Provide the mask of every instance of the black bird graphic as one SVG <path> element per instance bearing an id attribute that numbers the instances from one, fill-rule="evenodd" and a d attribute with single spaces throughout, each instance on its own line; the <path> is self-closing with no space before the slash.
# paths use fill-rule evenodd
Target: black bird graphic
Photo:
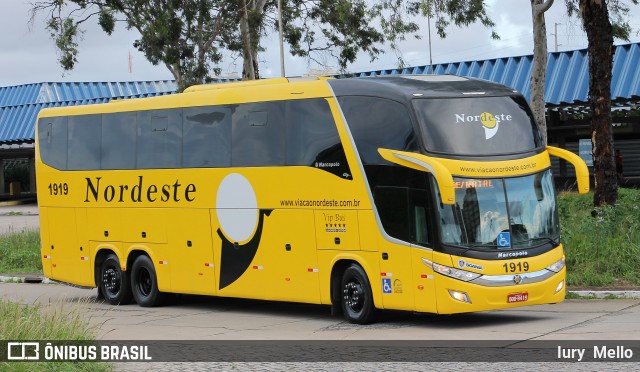
<path id="1" fill-rule="evenodd" d="M 230 242 L 218 227 L 217 232 L 222 241 L 220 273 L 219 288 L 220 290 L 235 282 L 247 269 L 250 265 L 258 249 L 260 243 L 265 215 L 269 216 L 273 210 L 271 209 L 260 209 L 258 225 L 254 236 L 246 244 L 240 245 L 236 242 Z"/>

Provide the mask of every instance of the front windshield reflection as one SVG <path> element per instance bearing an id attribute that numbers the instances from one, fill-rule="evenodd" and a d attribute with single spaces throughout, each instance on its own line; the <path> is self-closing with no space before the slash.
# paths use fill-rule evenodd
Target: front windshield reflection
<path id="1" fill-rule="evenodd" d="M 440 204 L 439 214 L 441 237 L 443 243 L 481 249 L 501 249 L 524 248 L 538 245 L 558 237 L 559 229 L 556 208 L 554 187 L 550 170 L 534 175 L 502 179 L 478 179 L 454 178 L 456 191 L 456 204 L 452 206 Z"/>

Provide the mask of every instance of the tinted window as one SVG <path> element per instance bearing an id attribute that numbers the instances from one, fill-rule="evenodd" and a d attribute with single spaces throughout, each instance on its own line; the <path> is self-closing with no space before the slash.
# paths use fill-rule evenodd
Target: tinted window
<path id="1" fill-rule="evenodd" d="M 408 242 L 427 246 L 430 242 L 430 236 L 428 224 L 429 207 L 427 190 L 413 189 L 402 187 L 375 187 L 374 198 L 376 206 L 382 225 L 389 236 Z"/>
<path id="2" fill-rule="evenodd" d="M 267 103 L 253 103 L 236 106 L 233 115 L 232 142 L 232 165 L 242 167 L 284 165 L 285 131 L 284 114 L 286 102 L 269 102 Z"/>
<path id="3" fill-rule="evenodd" d="M 378 153 L 378 148 L 382 148 L 407 151 L 417 151 L 419 148 L 407 107 L 395 101 L 381 98 L 352 96 L 339 98 L 340 105 L 354 140 L 359 154 L 364 164 L 387 164 Z"/>
<path id="4" fill-rule="evenodd" d="M 405 241 L 410 241 L 409 201 L 407 188 L 389 187 L 376 187 L 374 194 L 374 198 L 377 210 L 384 229 L 389 236 Z"/>
<path id="5" fill-rule="evenodd" d="M 68 146 L 67 169 L 74 170 L 100 169 L 101 147 L 102 123 L 102 115 L 83 115 L 81 116 L 70 116 L 68 119 Z"/>
<path id="6" fill-rule="evenodd" d="M 469 98 L 421 99 L 413 101 L 420 125 L 424 134 L 424 142 L 428 151 L 464 155 L 491 155 L 515 153 L 530 151 L 543 145 L 539 131 L 527 105 L 522 97 L 471 97 Z"/>
<path id="7" fill-rule="evenodd" d="M 131 113 L 125 112 L 126 113 L 108 114 L 103 114 L 102 135 L 102 148 L 101 169 L 134 169 L 136 158 L 136 147 L 137 115 L 135 112 Z"/>
<path id="8" fill-rule="evenodd" d="M 287 114 L 286 165 L 293 165 L 310 166 L 327 171 L 343 178 L 351 178 L 350 171 L 334 120 L 327 101 L 323 99 L 306 99 L 308 100 L 288 101 Z"/>
<path id="9" fill-rule="evenodd" d="M 68 117 L 55 117 L 51 118 L 44 118 L 40 120 L 38 128 L 40 154 L 43 162 L 52 167 L 58 169 L 66 169 L 67 163 L 67 129 Z"/>
<path id="10" fill-rule="evenodd" d="M 195 108 L 189 108 L 184 110 L 183 138 L 182 139 L 183 147 L 182 165 L 185 167 L 225 167 L 231 165 L 231 109 L 226 107 L 199 107 Z"/>
<path id="11" fill-rule="evenodd" d="M 136 164 L 138 168 L 179 168 L 181 165 L 182 143 L 181 139 L 182 133 L 182 109 L 175 109 L 173 110 L 162 110 L 144 111 L 138 112 L 138 134 Z"/>

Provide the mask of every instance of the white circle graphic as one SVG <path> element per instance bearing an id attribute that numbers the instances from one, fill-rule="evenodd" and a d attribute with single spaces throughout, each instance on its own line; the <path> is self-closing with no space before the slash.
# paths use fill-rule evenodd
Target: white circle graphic
<path id="1" fill-rule="evenodd" d="M 255 193 L 250 183 L 243 175 L 237 173 L 233 173 L 226 176 L 222 181 L 218 189 L 216 197 L 216 213 L 223 233 L 229 238 L 236 242 L 243 242 L 249 239 L 255 230 L 258 222 L 258 216 L 257 201 Z"/>

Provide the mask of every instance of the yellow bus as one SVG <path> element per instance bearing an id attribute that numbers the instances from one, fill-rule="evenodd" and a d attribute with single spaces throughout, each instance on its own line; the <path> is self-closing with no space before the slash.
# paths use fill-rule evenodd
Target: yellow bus
<path id="1" fill-rule="evenodd" d="M 522 95 L 503 85 L 463 77 L 399 75 L 367 78 L 290 80 L 285 78 L 195 86 L 175 95 L 42 110 L 37 121 L 36 162 L 44 275 L 76 286 L 95 287 L 109 304 L 124 304 L 134 300 L 141 306 L 157 306 L 168 293 L 192 294 L 325 304 L 354 324 L 371 322 L 379 308 L 445 314 L 499 309 L 564 301 L 565 269 L 549 155 L 561 157 L 575 165 L 579 192 L 588 192 L 588 169 L 579 157 L 567 151 L 543 145 L 540 132 Z"/>

